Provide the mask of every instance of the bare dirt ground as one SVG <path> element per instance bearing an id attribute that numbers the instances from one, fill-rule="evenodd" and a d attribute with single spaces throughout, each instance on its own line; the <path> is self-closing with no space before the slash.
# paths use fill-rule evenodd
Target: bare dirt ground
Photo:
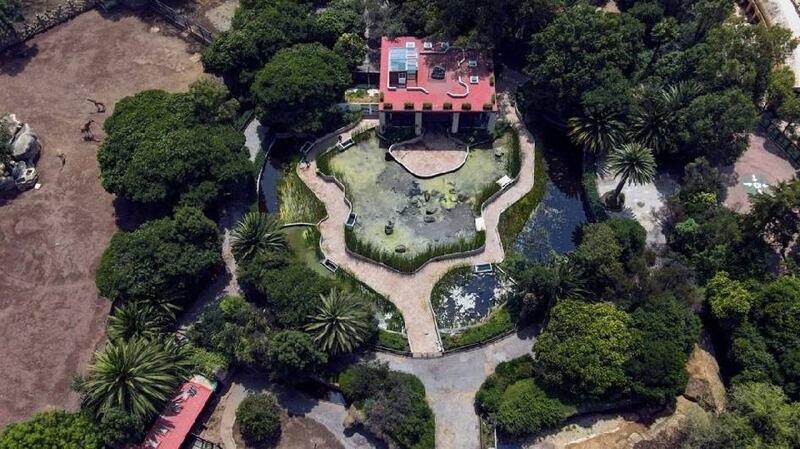
<path id="1" fill-rule="evenodd" d="M 329 431 L 325 427 L 313 420 L 305 417 L 283 415 L 281 418 L 281 433 L 279 441 L 276 444 L 266 445 L 262 447 L 246 445 L 238 428 L 238 423 L 234 428 L 234 436 L 238 448 L 243 449 L 295 449 L 304 448 L 327 449 L 343 449 L 343 447 Z"/>
<path id="2" fill-rule="evenodd" d="M 228 30 L 234 13 L 239 5 L 239 0 L 162 0 L 162 2 L 189 18 L 200 25 L 210 30 L 219 32 Z"/>
<path id="3" fill-rule="evenodd" d="M 728 184 L 727 196 L 724 203 L 727 207 L 745 213 L 750 210 L 750 203 L 748 194 L 745 183 L 753 183 L 752 175 L 756 175 L 756 182 L 764 181 L 773 186 L 780 181 L 791 179 L 796 173 L 796 169 L 782 154 L 779 148 L 775 145 L 763 134 L 758 133 L 749 135 L 749 147 L 745 152 L 736 162 L 734 166 L 722 168 L 721 173 L 727 178 Z"/>
<path id="4" fill-rule="evenodd" d="M 112 196 L 101 188 L 95 153 L 98 143 L 83 143 L 78 128 L 90 118 L 102 123 L 119 99 L 150 87 L 176 91 L 183 90 L 203 72 L 196 56 L 188 52 L 186 42 L 149 31 L 150 26 L 135 16 L 125 13 L 104 18 L 93 10 L 28 41 L 32 56 L 25 59 L 0 59 L 0 112 L 11 111 L 38 131 L 44 148 L 37 166 L 43 187 L 0 200 L 0 357 L 0 377 L 4 383 L 0 403 L 0 428 L 9 422 L 28 418 L 33 412 L 51 406 L 71 408 L 77 405 L 78 397 L 68 388 L 73 375 L 84 370 L 92 352 L 102 340 L 109 302 L 97 295 L 93 273 L 99 258 L 118 226 L 128 227 L 136 218 L 119 206 L 115 208 Z M 86 97 L 107 103 L 108 112 L 97 114 Z M 56 156 L 60 151 L 67 157 L 65 167 Z"/>

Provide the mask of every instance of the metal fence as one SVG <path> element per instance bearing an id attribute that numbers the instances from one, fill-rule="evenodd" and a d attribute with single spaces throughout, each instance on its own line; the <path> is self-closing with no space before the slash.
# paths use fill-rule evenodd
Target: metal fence
<path id="1" fill-rule="evenodd" d="M 168 6 L 157 0 L 153 0 L 152 5 L 153 10 L 158 13 L 178 27 L 186 31 L 198 39 L 206 44 L 210 44 L 215 37 L 214 33 L 198 24 L 195 23 L 190 19 Z"/>
<path id="2" fill-rule="evenodd" d="M 760 125 L 763 130 L 772 142 L 779 147 L 788 159 L 795 165 L 800 165 L 800 147 L 787 135 L 785 131 L 780 129 L 776 124 L 774 119 L 768 115 L 764 115 L 761 120 Z"/>

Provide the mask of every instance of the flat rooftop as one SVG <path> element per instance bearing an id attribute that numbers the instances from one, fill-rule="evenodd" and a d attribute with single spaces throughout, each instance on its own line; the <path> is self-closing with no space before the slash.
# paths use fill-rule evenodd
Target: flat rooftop
<path id="1" fill-rule="evenodd" d="M 484 104 L 492 104 L 492 110 L 496 111 L 497 107 L 493 100 L 495 94 L 493 64 L 490 57 L 481 52 L 453 47 L 438 41 L 429 41 L 412 37 L 400 37 L 393 39 L 384 36 L 381 42 L 380 89 L 383 94 L 383 100 L 380 110 L 391 110 L 385 106 L 390 103 L 392 111 L 445 111 L 444 104 L 451 103 L 453 112 L 461 111 L 463 103 L 469 103 L 472 111 L 482 112 Z M 398 86 L 395 79 L 390 86 L 390 73 L 406 72 L 408 76 L 405 87 Z M 406 103 L 413 103 L 413 109 L 405 109 Z M 424 103 L 431 103 L 431 109 L 423 109 Z M 437 73 L 442 79 L 432 76 L 435 68 Z"/>

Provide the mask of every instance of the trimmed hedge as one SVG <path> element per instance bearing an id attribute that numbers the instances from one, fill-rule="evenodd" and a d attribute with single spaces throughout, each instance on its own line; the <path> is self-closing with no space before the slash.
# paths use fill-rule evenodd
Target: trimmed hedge
<path id="1" fill-rule="evenodd" d="M 393 350 L 404 352 L 410 352 L 410 347 L 407 338 L 401 334 L 390 332 L 380 329 L 377 335 L 377 346 Z"/>
<path id="2" fill-rule="evenodd" d="M 506 165 L 506 169 L 510 178 L 516 178 L 519 174 L 521 169 L 522 159 L 520 138 L 518 130 L 510 127 L 508 133 L 510 137 L 510 153 Z"/>
<path id="3" fill-rule="evenodd" d="M 498 226 L 498 231 L 501 237 L 504 248 L 508 249 L 510 244 L 522 230 L 531 214 L 541 201 L 546 190 L 547 182 L 546 165 L 541 148 L 538 145 L 535 150 L 534 186 L 525 196 L 508 208 L 501 214 Z"/>
<path id="4" fill-rule="evenodd" d="M 493 313 L 485 322 L 468 328 L 462 332 L 457 334 L 441 334 L 442 343 L 445 350 L 451 350 L 483 342 L 489 339 L 502 334 L 514 328 L 515 324 L 506 308 L 501 308 Z"/>
<path id="5" fill-rule="evenodd" d="M 431 245 L 424 251 L 410 255 L 399 254 L 378 248 L 370 242 L 361 241 L 351 228 L 345 228 L 345 241 L 347 249 L 355 253 L 390 267 L 404 273 L 412 273 L 421 267 L 431 259 L 440 256 L 470 251 L 480 248 L 484 245 L 486 236 L 485 231 L 478 232 L 470 239 L 461 239 L 456 242 L 438 245 Z"/>

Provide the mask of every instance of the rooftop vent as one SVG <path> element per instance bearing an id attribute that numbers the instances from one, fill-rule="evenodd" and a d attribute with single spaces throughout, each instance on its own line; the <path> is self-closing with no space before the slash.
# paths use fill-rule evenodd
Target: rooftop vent
<path id="1" fill-rule="evenodd" d="M 411 49 L 415 48 L 415 42 L 411 41 L 413 42 L 406 42 L 405 46 L 407 47 L 405 48 Z"/>
<path id="2" fill-rule="evenodd" d="M 468 61 L 468 65 L 469 67 L 474 68 L 478 66 L 478 61 L 473 59 Z"/>
<path id="3" fill-rule="evenodd" d="M 433 43 L 429 41 L 425 41 L 423 44 L 423 48 L 426 50 L 430 50 L 433 49 Z"/>
<path id="4" fill-rule="evenodd" d="M 478 84 L 479 82 L 479 77 L 475 75 L 471 75 L 473 76 L 470 76 L 470 84 Z"/>

